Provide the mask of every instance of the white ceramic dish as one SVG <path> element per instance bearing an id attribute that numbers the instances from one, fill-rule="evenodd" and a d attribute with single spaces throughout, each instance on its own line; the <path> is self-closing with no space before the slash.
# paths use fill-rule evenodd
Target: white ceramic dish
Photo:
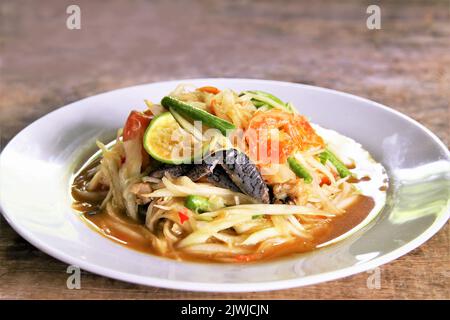
<path id="1" fill-rule="evenodd" d="M 186 290 L 225 292 L 273 290 L 313 284 L 343 277 L 368 270 L 395 259 L 420 245 L 436 233 L 449 219 L 450 179 L 450 155 L 446 146 L 430 131 L 408 117 L 375 102 L 332 90 L 291 83 L 244 79 L 190 79 L 144 85 L 113 91 L 78 101 L 57 110 L 36 121 L 21 132 L 4 148 L 0 160 L 0 200 L 2 212 L 9 224 L 24 238 L 41 250 L 66 263 L 78 266 L 85 270 L 120 280 L 147 285 Z M 259 264 L 236 265 L 178 262 L 129 250 L 103 237 L 88 227 L 72 209 L 69 188 L 71 175 L 95 149 L 95 139 L 110 141 L 132 108 L 144 109 L 143 98 L 157 101 L 181 82 L 230 88 L 235 90 L 256 89 L 272 92 L 284 100 L 293 102 L 299 110 L 321 126 L 335 130 L 361 143 L 375 159 L 384 165 L 390 178 L 387 205 L 373 222 L 343 241 L 310 253 Z"/>

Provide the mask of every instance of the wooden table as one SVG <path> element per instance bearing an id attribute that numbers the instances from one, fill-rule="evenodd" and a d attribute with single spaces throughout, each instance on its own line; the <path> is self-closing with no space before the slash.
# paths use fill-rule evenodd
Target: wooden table
<path id="1" fill-rule="evenodd" d="M 63 105 L 81 98 L 120 87 L 163 80 L 202 77 L 244 77 L 282 80 L 323 86 L 359 95 L 393 107 L 424 124 L 449 145 L 450 43 L 450 7 L 448 1 L 398 1 L 381 4 L 381 30 L 369 30 L 366 26 L 366 8 L 372 1 L 347 1 L 343 4 L 327 1 L 257 1 L 185 1 L 177 4 L 173 1 L 94 1 L 90 0 L 64 1 L 34 1 L 0 1 L 0 97 L 1 141 L 3 146 L 18 132 L 34 120 Z M 449 224 L 424 245 L 405 256 L 381 268 L 381 289 L 368 289 L 366 283 L 370 274 L 364 273 L 340 280 L 302 288 L 273 292 L 226 294 L 183 292 L 129 284 L 82 272 L 81 290 L 69 290 L 66 286 L 66 265 L 39 251 L 18 236 L 2 218 L 0 228 L 0 298 L 71 298 L 118 299 L 151 298 L 161 299 L 254 298 L 270 299 L 377 298 L 449 298 Z M 66 7 L 74 2 L 81 7 L 81 30 L 67 30 L 66 25 Z"/>

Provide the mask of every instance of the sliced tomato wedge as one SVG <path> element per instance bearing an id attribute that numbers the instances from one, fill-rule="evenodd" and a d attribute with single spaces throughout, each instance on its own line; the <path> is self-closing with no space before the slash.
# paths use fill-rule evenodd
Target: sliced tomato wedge
<path id="1" fill-rule="evenodd" d="M 135 139 L 137 138 L 142 139 L 145 131 L 149 124 L 153 116 L 146 113 L 141 112 L 133 110 L 128 117 L 125 124 L 123 131 L 123 140 L 125 141 Z"/>
<path id="2" fill-rule="evenodd" d="M 142 169 L 147 167 L 150 162 L 150 157 L 143 147 L 142 142 L 144 134 L 153 116 L 149 111 L 141 112 L 133 110 L 128 117 L 124 126 L 123 131 L 123 141 L 138 139 L 141 141 L 142 165 Z M 122 161 L 125 162 L 126 158 Z"/>

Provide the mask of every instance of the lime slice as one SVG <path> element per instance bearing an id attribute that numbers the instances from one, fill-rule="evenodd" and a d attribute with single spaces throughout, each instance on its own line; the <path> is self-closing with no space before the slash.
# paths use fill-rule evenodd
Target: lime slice
<path id="1" fill-rule="evenodd" d="M 145 150 L 155 159 L 161 162 L 170 164 L 191 163 L 194 158 L 201 157 L 207 148 L 207 145 L 203 144 L 182 128 L 175 119 L 170 112 L 164 112 L 153 119 L 144 134 L 143 143 Z"/>

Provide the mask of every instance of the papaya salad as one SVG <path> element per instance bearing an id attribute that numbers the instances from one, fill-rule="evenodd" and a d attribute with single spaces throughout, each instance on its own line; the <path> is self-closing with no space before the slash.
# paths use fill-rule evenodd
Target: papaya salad
<path id="1" fill-rule="evenodd" d="M 90 225 L 103 235 L 130 248 L 178 260 L 205 261 L 240 263 L 257 261 L 309 251 L 336 241 L 373 218 L 383 205 L 387 177 L 381 165 L 375 162 L 359 143 L 334 131 L 312 124 L 290 104 L 268 92 L 253 90 L 239 92 L 208 86 L 196 88 L 181 84 L 156 104 L 144 99 L 146 109 L 131 111 L 116 139 L 107 144 L 97 141 L 99 151 L 88 160 L 74 176 L 72 187 L 73 206 Z"/>

